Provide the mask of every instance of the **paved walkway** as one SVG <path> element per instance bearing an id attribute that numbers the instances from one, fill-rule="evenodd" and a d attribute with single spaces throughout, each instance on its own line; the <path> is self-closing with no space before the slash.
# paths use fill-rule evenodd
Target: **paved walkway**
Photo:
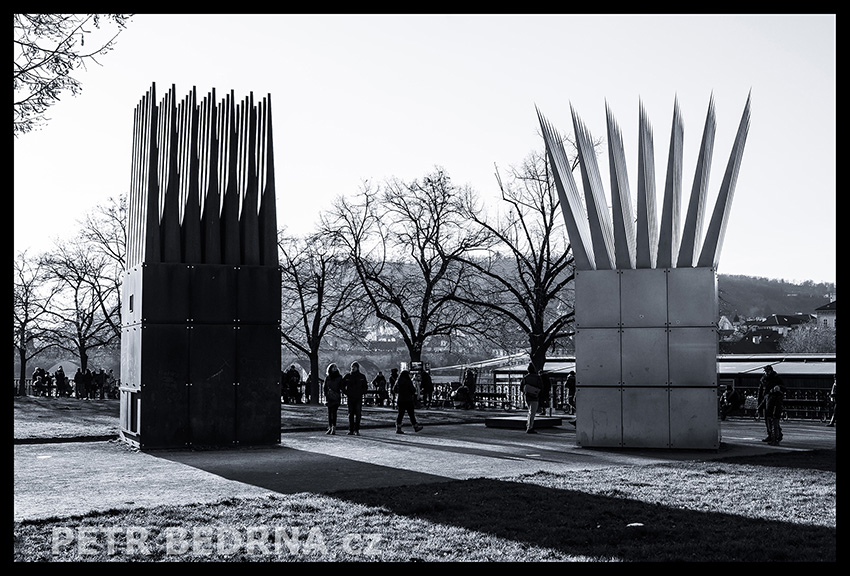
<path id="1" fill-rule="evenodd" d="M 530 435 L 518 430 L 485 427 L 482 414 L 478 422 L 431 425 L 416 433 L 407 425 L 405 435 L 397 435 L 392 425 L 362 429 L 362 436 L 326 435 L 323 431 L 309 430 L 285 432 L 279 446 L 212 451 L 162 450 L 141 453 L 118 441 L 21 444 L 14 447 L 14 521 L 80 514 L 95 510 L 215 501 L 222 498 L 306 492 L 325 493 L 343 489 L 393 486 L 483 477 L 496 478 L 546 471 L 562 474 L 571 470 L 624 465 L 644 465 L 670 461 L 707 460 L 793 450 L 835 449 L 836 430 L 820 423 L 788 422 L 783 425 L 785 440 L 777 448 L 763 443 L 764 423 L 750 420 L 728 420 L 721 424 L 722 443 L 719 450 L 599 449 L 576 447 L 575 428 L 568 423 Z"/>

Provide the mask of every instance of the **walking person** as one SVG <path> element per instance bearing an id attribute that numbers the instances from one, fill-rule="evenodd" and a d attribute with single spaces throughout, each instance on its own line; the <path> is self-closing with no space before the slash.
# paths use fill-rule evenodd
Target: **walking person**
<path id="1" fill-rule="evenodd" d="M 569 414 L 575 414 L 575 404 L 576 382 L 575 371 L 570 371 L 566 380 L 568 411 Z"/>
<path id="2" fill-rule="evenodd" d="M 528 413 L 526 427 L 526 433 L 533 434 L 537 433 L 534 427 L 535 416 L 537 412 L 539 404 L 539 396 L 543 388 L 543 383 L 533 363 L 529 363 L 526 373 L 521 380 L 520 391 L 524 393 L 526 402 L 528 407 Z"/>
<path id="3" fill-rule="evenodd" d="M 764 388 L 764 411 L 767 430 L 767 436 L 763 441 L 767 442 L 772 445 L 778 445 L 783 437 L 780 422 L 782 416 L 784 396 L 786 389 L 781 378 L 770 365 L 765 365 L 764 370 L 765 374 L 760 378 Z"/>
<path id="4" fill-rule="evenodd" d="M 341 402 L 341 388 L 343 378 L 335 363 L 330 363 L 327 368 L 323 388 L 328 414 L 328 429 L 326 434 L 332 435 L 336 434 L 337 413 Z"/>
<path id="5" fill-rule="evenodd" d="M 396 434 L 403 434 L 402 425 L 404 414 L 407 413 L 415 432 L 419 432 L 423 427 L 417 423 L 415 412 L 416 389 L 408 370 L 403 370 L 398 377 L 393 390 L 394 397 L 397 393 L 397 400 L 398 412 L 396 420 Z"/>
<path id="6" fill-rule="evenodd" d="M 391 395 L 391 407 L 396 407 L 396 383 L 398 379 L 398 368 L 392 368 L 391 371 L 388 384 L 388 389 Z"/>
<path id="7" fill-rule="evenodd" d="M 346 395 L 347 399 L 349 422 L 349 430 L 348 435 L 355 435 L 360 436 L 360 427 L 362 415 L 363 396 L 368 389 L 368 382 L 365 376 L 359 370 L 359 363 L 355 361 L 350 365 L 350 372 L 343 377 L 341 388 L 342 393 Z"/>

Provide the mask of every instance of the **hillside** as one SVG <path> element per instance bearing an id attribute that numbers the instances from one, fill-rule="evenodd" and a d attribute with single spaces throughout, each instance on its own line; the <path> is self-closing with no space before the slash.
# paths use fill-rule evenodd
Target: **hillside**
<path id="1" fill-rule="evenodd" d="M 795 284 L 787 281 L 739 275 L 730 275 L 718 274 L 719 309 L 721 314 L 732 320 L 736 314 L 743 319 L 749 317 L 764 317 L 774 314 L 813 314 L 817 308 L 830 302 L 829 294 L 835 294 L 835 284 L 807 281 L 801 284 Z"/>

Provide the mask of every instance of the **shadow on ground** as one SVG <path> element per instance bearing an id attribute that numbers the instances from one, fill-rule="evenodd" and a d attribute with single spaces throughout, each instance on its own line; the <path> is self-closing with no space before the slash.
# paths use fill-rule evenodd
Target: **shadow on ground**
<path id="1" fill-rule="evenodd" d="M 286 458 L 287 447 L 282 449 L 280 469 L 252 468 L 250 456 L 243 463 L 226 457 L 216 463 L 195 461 L 191 452 L 170 453 L 166 458 L 189 465 L 202 465 L 205 471 L 288 495 L 303 490 L 303 475 L 313 477 L 312 491 L 363 505 L 385 509 L 391 513 L 484 533 L 499 538 L 549 548 L 566 555 L 629 561 L 764 562 L 836 561 L 836 529 L 746 517 L 726 513 L 688 510 L 619 497 L 545 487 L 529 483 L 491 479 L 447 480 L 441 477 L 316 454 L 306 458 Z M 830 458 L 834 463 L 834 451 L 745 457 L 742 464 L 828 470 Z M 361 479 L 379 488 L 356 488 Z M 316 467 L 330 471 L 325 477 L 315 477 Z M 355 488 L 339 490 L 340 478 Z M 404 490 L 386 490 L 387 486 L 404 486 Z M 286 468 L 299 461 L 303 469 Z M 739 459 L 733 457 L 723 461 L 734 463 Z"/>

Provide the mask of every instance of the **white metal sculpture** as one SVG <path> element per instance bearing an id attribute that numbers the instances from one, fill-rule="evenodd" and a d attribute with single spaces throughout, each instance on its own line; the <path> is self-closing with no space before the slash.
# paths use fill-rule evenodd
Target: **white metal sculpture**
<path id="1" fill-rule="evenodd" d="M 584 199 L 572 175 L 560 135 L 538 110 L 538 116 L 552 168 L 576 265 L 575 303 L 577 399 L 577 444 L 592 447 L 718 448 L 720 440 L 716 375 L 717 267 L 749 125 L 750 103 L 749 95 L 705 236 L 701 235 L 715 129 L 714 101 L 710 99 L 686 215 L 682 224 L 680 205 L 682 182 L 683 124 L 677 101 L 674 109 L 660 224 L 656 220 L 654 157 L 652 130 L 642 105 L 639 114 L 637 199 L 634 214 L 622 138 L 614 117 L 606 107 L 612 209 L 609 213 L 590 133 L 571 107 Z"/>

